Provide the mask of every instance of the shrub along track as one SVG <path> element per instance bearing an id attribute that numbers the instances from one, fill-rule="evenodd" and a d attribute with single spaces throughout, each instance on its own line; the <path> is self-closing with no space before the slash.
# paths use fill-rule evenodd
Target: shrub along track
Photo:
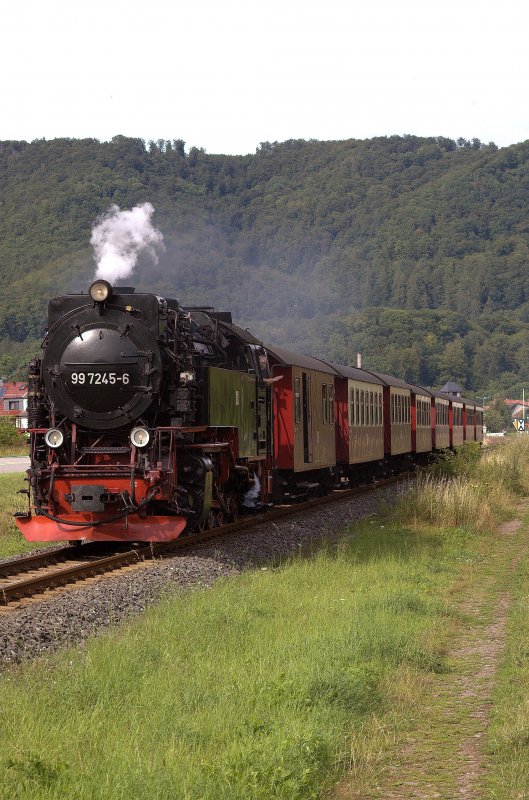
<path id="1" fill-rule="evenodd" d="M 399 488 L 395 479 L 386 484 L 343 491 L 298 506 L 275 509 L 264 515 L 244 517 L 235 524 L 178 540 L 175 553 L 167 549 L 146 561 L 139 561 L 136 551 L 135 563 L 112 574 L 85 579 L 80 583 L 46 591 L 40 595 L 23 599 L 0 608 L 0 664 L 18 662 L 59 646 L 80 642 L 97 629 L 117 623 L 157 601 L 164 592 L 172 588 L 208 587 L 218 578 L 236 574 L 245 569 L 273 564 L 296 553 L 310 552 L 338 538 L 342 529 L 356 519 L 374 515 L 382 505 L 392 503 Z"/>

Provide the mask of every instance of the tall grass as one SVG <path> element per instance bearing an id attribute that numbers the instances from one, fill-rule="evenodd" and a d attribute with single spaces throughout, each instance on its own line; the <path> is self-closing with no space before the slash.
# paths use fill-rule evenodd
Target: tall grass
<path id="1" fill-rule="evenodd" d="M 431 472 L 421 474 L 411 488 L 403 490 L 394 513 L 395 518 L 418 524 L 428 523 L 450 527 L 466 527 L 476 530 L 491 529 L 498 521 L 511 513 L 516 497 L 529 491 L 529 436 L 510 437 L 506 442 L 482 452 L 477 444 L 468 444 L 442 455 L 434 465 Z"/>

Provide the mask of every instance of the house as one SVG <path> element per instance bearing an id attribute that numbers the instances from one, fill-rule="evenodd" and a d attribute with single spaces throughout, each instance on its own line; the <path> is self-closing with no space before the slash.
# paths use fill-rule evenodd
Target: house
<path id="1" fill-rule="evenodd" d="M 463 389 L 453 381 L 448 381 L 439 391 L 445 394 L 453 395 L 459 398 L 461 398 L 463 394 Z"/>
<path id="2" fill-rule="evenodd" d="M 523 402 L 519 400 L 507 399 L 503 402 L 510 407 L 511 415 L 513 419 L 525 418 L 529 416 L 529 402 Z M 523 413 L 525 408 L 525 414 Z"/>
<path id="3" fill-rule="evenodd" d="M 17 428 L 28 428 L 27 408 L 28 404 L 28 386 L 27 382 L 15 382 L 3 381 L 0 390 L 1 416 L 10 416 L 15 417 L 15 423 Z"/>

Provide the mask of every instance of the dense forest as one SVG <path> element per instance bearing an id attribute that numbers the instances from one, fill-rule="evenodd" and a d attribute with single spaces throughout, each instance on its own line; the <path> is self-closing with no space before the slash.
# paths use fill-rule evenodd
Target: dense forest
<path id="1" fill-rule="evenodd" d="M 501 149 L 482 142 L 410 136 L 328 142 L 298 140 L 262 144 L 253 156 L 210 155 L 179 140 L 150 142 L 118 136 L 111 140 L 0 141 L 0 375 L 21 377 L 28 357 L 39 347 L 49 295 L 88 288 L 95 271 L 89 240 L 94 221 L 114 203 L 125 209 L 148 200 L 155 207 L 154 224 L 163 232 L 166 249 L 156 266 L 146 260 L 138 264 L 132 281 L 138 289 L 179 297 L 183 304 L 209 305 L 234 311 L 234 318 L 267 341 L 353 364 L 361 351 L 364 365 L 436 387 L 453 378 L 476 396 L 520 396 L 522 386 L 529 388 L 529 142 Z"/>

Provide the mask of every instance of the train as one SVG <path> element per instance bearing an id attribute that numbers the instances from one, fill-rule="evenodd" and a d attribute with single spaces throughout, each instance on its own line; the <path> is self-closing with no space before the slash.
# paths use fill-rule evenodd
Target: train
<path id="1" fill-rule="evenodd" d="M 182 307 L 178 301 L 96 279 L 85 293 L 60 295 L 49 301 L 47 327 L 41 355 L 30 362 L 28 372 L 28 420 L 30 459 L 27 509 L 16 516 L 17 525 L 27 541 L 60 541 L 167 542 L 193 530 L 210 529 L 236 520 L 239 515 L 378 479 L 427 462 L 437 452 L 483 438 L 483 408 L 476 402 L 405 382 L 392 376 L 296 353 L 264 343 L 233 322 L 231 314 L 206 307 Z"/>

